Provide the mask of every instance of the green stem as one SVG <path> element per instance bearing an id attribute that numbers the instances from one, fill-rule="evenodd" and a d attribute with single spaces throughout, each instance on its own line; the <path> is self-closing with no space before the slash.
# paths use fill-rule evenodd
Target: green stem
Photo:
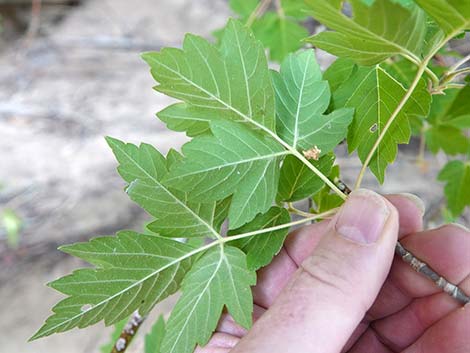
<path id="1" fill-rule="evenodd" d="M 384 138 L 390 127 L 393 123 L 396 118 L 408 101 L 416 88 L 427 67 L 429 63 L 438 51 L 450 40 L 460 31 L 456 31 L 449 35 L 431 51 L 431 53 L 419 64 L 418 71 L 412 83 L 404 96 L 401 100 L 398 105 L 392 113 L 385 126 L 372 148 L 369 152 L 359 174 L 355 184 L 355 189 L 360 188 L 366 171 L 380 144 Z"/>
<path id="2" fill-rule="evenodd" d="M 254 231 L 232 236 L 226 237 L 221 240 L 217 240 L 209 244 L 210 245 L 216 243 L 217 246 L 220 242 L 225 243 L 232 241 L 241 239 L 252 236 L 275 231 L 283 229 L 292 227 L 292 226 L 304 224 L 313 221 L 313 220 L 324 219 L 332 216 L 338 212 L 337 208 L 330 210 L 320 214 L 311 215 L 300 220 L 295 221 L 280 225 Z"/>
<path id="3" fill-rule="evenodd" d="M 251 27 L 255 20 L 263 14 L 267 9 L 271 3 L 272 0 L 262 0 L 250 15 L 246 23 L 246 27 Z"/>
<path id="4" fill-rule="evenodd" d="M 281 0 L 276 0 L 276 8 L 278 15 L 281 19 L 283 19 L 285 18 L 285 14 L 284 10 L 282 6 Z"/>
<path id="5" fill-rule="evenodd" d="M 430 68 L 426 67 L 425 70 L 425 72 L 429 77 L 433 83 L 433 86 L 438 86 L 440 81 L 439 78 Z M 419 67 L 420 66 L 420 62 L 418 58 L 416 57 L 412 57 L 406 54 L 402 54 L 403 57 L 408 60 L 412 63 Z"/>
<path id="6" fill-rule="evenodd" d="M 269 129 L 263 125 L 251 119 L 247 116 L 237 110 L 233 110 L 237 113 L 247 121 L 251 123 L 261 130 L 265 132 L 269 135 L 286 149 L 289 153 L 293 155 L 297 158 L 303 163 L 321 179 L 327 185 L 337 194 L 344 200 L 346 200 L 347 196 L 326 176 L 306 159 L 296 148 L 291 146 L 282 139 L 274 132 Z"/>
<path id="7" fill-rule="evenodd" d="M 466 56 L 459 61 L 450 68 L 450 72 L 453 72 L 457 70 L 463 65 L 467 62 L 470 61 L 470 54 Z"/>
<path id="8" fill-rule="evenodd" d="M 290 202 L 286 205 L 288 205 L 287 210 L 291 213 L 299 215 L 303 217 L 309 217 L 313 215 L 312 213 L 302 211 L 294 207 L 292 202 Z"/>
<path id="9" fill-rule="evenodd" d="M 384 138 L 390 127 L 393 123 L 395 119 L 408 101 L 418 84 L 425 70 L 425 67 L 429 61 L 424 61 L 420 66 L 416 75 L 412 83 L 406 93 L 397 106 L 390 117 L 387 122 L 372 148 L 369 152 L 363 165 L 360 172 L 355 184 L 355 189 L 360 188 L 366 171 L 380 144 Z"/>

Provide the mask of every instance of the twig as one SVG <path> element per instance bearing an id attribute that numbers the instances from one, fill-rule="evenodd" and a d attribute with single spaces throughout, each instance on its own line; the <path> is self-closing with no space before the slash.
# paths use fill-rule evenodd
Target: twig
<path id="1" fill-rule="evenodd" d="M 140 327 L 145 319 L 145 317 L 142 317 L 136 310 L 132 315 L 128 322 L 125 326 L 120 336 L 114 345 L 111 353 L 121 353 L 125 352 L 128 347 L 138 331 Z"/>
<path id="2" fill-rule="evenodd" d="M 404 262 L 408 263 L 415 271 L 423 275 L 434 283 L 446 293 L 464 305 L 470 303 L 470 297 L 463 292 L 457 285 L 451 283 L 446 279 L 435 271 L 427 264 L 419 259 L 409 251 L 402 246 L 398 241 L 395 250 L 396 254 L 400 256 Z"/>
<path id="3" fill-rule="evenodd" d="M 257 18 L 263 15 L 271 4 L 272 0 L 262 0 L 255 9 L 250 15 L 246 23 L 247 28 L 248 27 L 252 27 L 251 26 Z"/>
<path id="4" fill-rule="evenodd" d="M 408 250 L 398 241 L 395 248 L 395 253 L 401 257 L 404 262 L 409 264 L 416 272 L 420 273 L 433 282 L 446 293 L 463 304 L 470 303 L 470 297 L 466 295 L 464 291 L 457 286 L 451 283 L 446 279 L 435 271 L 424 262 L 418 259 L 413 253 Z M 343 182 L 343 184 L 350 192 L 344 191 L 344 192 L 349 195 L 351 191 Z"/>

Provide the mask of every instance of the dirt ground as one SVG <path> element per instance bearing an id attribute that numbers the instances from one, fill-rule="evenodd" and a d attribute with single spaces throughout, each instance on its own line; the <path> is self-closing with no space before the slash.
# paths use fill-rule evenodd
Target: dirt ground
<path id="1" fill-rule="evenodd" d="M 95 352 L 108 336 L 102 325 L 57 335 L 31 343 L 25 342 L 49 315 L 51 306 L 61 297 L 44 284 L 82 265 L 78 260 L 63 255 L 55 249 L 61 244 L 84 240 L 96 235 L 110 234 L 121 228 L 139 229 L 147 216 L 131 203 L 123 191 L 124 184 L 115 172 L 116 163 L 102 136 L 108 135 L 136 143 L 144 140 L 164 152 L 170 147 L 179 147 L 186 139 L 184 135 L 165 130 L 154 114 L 172 102 L 152 90 L 153 81 L 139 53 L 150 50 L 157 50 L 162 46 L 179 46 L 186 31 L 209 37 L 211 31 L 222 26 L 230 14 L 226 0 L 138 0 L 88 0 L 67 12 L 60 21 L 42 25 L 36 38 L 29 41 L 19 40 L 4 44 L 0 54 L 0 182 L 0 209 L 13 208 L 24 222 L 20 246 L 16 251 L 6 247 L 5 234 L 0 233 L 0 325 L 0 353 L 15 352 L 30 353 L 76 353 Z M 412 192 L 423 198 L 428 206 L 427 219 L 431 225 L 441 223 L 440 210 L 443 201 L 441 185 L 434 181 L 438 169 L 446 162 L 443 156 L 431 157 L 428 171 L 420 171 L 415 162 L 416 143 L 400 151 L 399 162 L 391 167 L 386 185 L 380 188 L 369 174 L 365 186 L 384 192 Z M 357 158 L 339 158 L 346 182 L 352 182 L 359 169 Z M 159 306 L 155 312 L 167 312 L 172 299 Z M 138 352 L 143 343 L 139 338 L 132 351 Z M 319 53 L 322 64 L 332 59 Z"/>

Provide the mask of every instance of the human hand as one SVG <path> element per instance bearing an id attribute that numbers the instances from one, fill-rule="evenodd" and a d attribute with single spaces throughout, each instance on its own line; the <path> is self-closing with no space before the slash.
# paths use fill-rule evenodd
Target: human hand
<path id="1" fill-rule="evenodd" d="M 271 264 L 259 271 L 257 284 L 253 290 L 255 306 L 254 314 L 255 324 L 249 332 L 235 324 L 229 315 L 224 314 L 214 335 L 206 347 L 196 349 L 197 353 L 337 353 L 343 352 L 356 353 L 461 353 L 470 352 L 470 306 L 464 307 L 397 257 L 393 257 L 397 235 L 404 246 L 450 281 L 457 284 L 466 292 L 470 293 L 470 232 L 456 225 L 450 225 L 428 231 L 422 231 L 423 206 L 413 196 L 393 195 L 384 198 L 370 191 L 360 190 L 351 194 L 349 199 L 335 218 L 296 230 L 288 238 L 284 247 Z"/>

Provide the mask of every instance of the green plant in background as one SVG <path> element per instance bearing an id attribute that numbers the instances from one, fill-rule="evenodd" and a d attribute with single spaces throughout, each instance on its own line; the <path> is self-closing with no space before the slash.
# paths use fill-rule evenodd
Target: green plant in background
<path id="1" fill-rule="evenodd" d="M 470 205 L 469 192 L 470 167 L 467 158 L 470 102 L 467 86 L 454 80 L 469 71 L 463 67 L 469 58 L 463 58 L 452 67 L 437 71 L 433 61 L 451 41 L 470 27 L 470 1 L 418 0 L 414 1 L 349 1 L 352 17 L 341 12 L 341 1 L 307 0 L 305 4 L 292 1 L 277 1 L 274 13 L 259 10 L 268 2 L 234 1 L 230 3 L 244 21 L 230 20 L 219 34 L 218 45 L 188 33 L 181 49 L 166 48 L 157 53 L 145 53 L 143 57 L 157 83 L 156 90 L 179 101 L 157 114 L 171 130 L 184 132 L 193 139 L 183 146 L 181 153 L 171 150 L 165 157 L 149 144 L 133 145 L 111 138 L 107 140 L 119 163 L 118 171 L 128 185 L 126 190 L 130 197 L 154 218 L 145 234 L 122 230 L 113 237 L 99 237 L 88 242 L 65 246 L 61 250 L 89 262 L 96 267 L 81 269 L 51 283 L 51 287 L 68 296 L 53 308 L 54 313 L 32 339 L 36 339 L 77 327 L 82 328 L 104 320 L 108 326 L 126 318 L 137 310 L 142 315 L 149 313 L 156 304 L 177 291 L 182 293 L 166 324 L 157 329 L 158 350 L 167 353 L 191 353 L 195 346 L 207 343 L 225 307 L 242 327 L 249 328 L 252 321 L 253 301 L 250 287 L 256 283 L 256 270 L 268 264 L 281 248 L 290 228 L 334 215 L 346 196 L 334 155 L 335 147 L 345 139 L 350 152 L 357 151 L 362 167 L 354 187 L 358 189 L 368 168 L 383 184 L 388 165 L 395 161 L 399 144 L 408 143 L 413 132 L 418 132 L 434 152 L 441 150 L 458 157 L 444 168 L 439 177 L 448 184 L 445 188 L 451 214 L 457 215 Z M 307 39 L 309 43 L 340 57 L 322 74 L 312 49 L 295 52 L 302 44 L 296 39 L 282 44 L 282 35 L 291 38 L 286 28 L 295 26 L 309 14 L 330 29 Z M 271 59 L 282 60 L 279 72 L 269 70 L 264 46 L 269 49 Z M 311 212 L 298 211 L 291 203 L 306 199 L 313 204 Z M 446 131 L 452 131 L 452 141 L 446 141 Z M 291 221 L 291 214 L 301 216 L 299 220 Z M 222 231 L 224 221 L 228 226 L 228 232 Z"/>
<path id="2" fill-rule="evenodd" d="M 240 20 L 250 27 L 257 39 L 261 41 L 268 50 L 270 59 L 276 61 L 281 61 L 290 53 L 300 49 L 303 45 L 302 40 L 308 36 L 308 31 L 302 24 L 308 17 L 306 10 L 307 8 L 303 1 L 289 0 L 278 0 L 274 1 L 274 9 L 270 9 L 272 0 L 230 0 L 229 3 L 232 10 L 238 15 Z M 215 36 L 221 39 L 224 30 L 219 30 L 215 32 Z"/>
<path id="3" fill-rule="evenodd" d="M 12 248 L 16 248 L 19 244 L 20 238 L 20 232 L 23 225 L 23 221 L 13 210 L 9 209 L 4 209 L 0 214 L 0 229 L 4 228 L 3 229 L 5 233 L 8 246 Z"/>

